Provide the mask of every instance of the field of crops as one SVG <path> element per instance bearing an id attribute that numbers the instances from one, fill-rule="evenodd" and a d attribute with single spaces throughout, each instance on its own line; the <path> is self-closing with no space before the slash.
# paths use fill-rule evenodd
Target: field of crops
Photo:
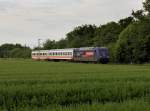
<path id="1" fill-rule="evenodd" d="M 28 60 L 2 60 L 1 58 L 0 63 L 0 111 L 62 111 L 142 111 L 150 111 L 150 64 L 140 65 L 115 65 L 107 64 L 109 65 L 95 64 L 85 64 L 62 62 L 44 62 Z"/>

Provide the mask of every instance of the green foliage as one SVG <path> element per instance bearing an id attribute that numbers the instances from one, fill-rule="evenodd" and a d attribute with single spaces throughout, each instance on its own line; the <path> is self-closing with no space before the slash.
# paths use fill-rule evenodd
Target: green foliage
<path id="1" fill-rule="evenodd" d="M 31 50 L 28 48 L 15 48 L 11 50 L 10 53 L 10 57 L 13 58 L 29 58 L 31 55 Z"/>
<path id="2" fill-rule="evenodd" d="M 68 47 L 74 47 L 78 48 L 79 47 L 83 47 L 92 46 L 93 44 L 93 40 L 95 36 L 95 32 L 97 27 L 94 25 L 85 25 L 77 27 L 75 29 L 67 34 L 67 38 L 65 39 L 67 39 L 67 43 Z"/>
<path id="3" fill-rule="evenodd" d="M 118 36 L 122 30 L 121 26 L 117 23 L 113 22 L 109 22 L 111 23 L 108 23 L 99 27 L 97 30 L 96 34 L 95 43 L 94 42 L 95 46 L 107 46 L 109 44 L 116 42 L 118 38 Z"/>
<path id="4" fill-rule="evenodd" d="M 68 47 L 67 46 L 67 40 L 66 39 L 62 39 L 56 42 L 56 44 L 57 48 L 60 49 Z"/>
<path id="5" fill-rule="evenodd" d="M 120 34 L 119 39 L 117 43 L 116 50 L 116 57 L 118 62 L 133 63 L 131 62 L 137 63 L 141 63 L 150 61 L 150 56 L 149 58 L 150 50 L 150 31 L 149 33 L 150 27 L 150 21 L 149 19 L 141 21 L 137 22 L 136 22 L 128 27 Z"/>
<path id="6" fill-rule="evenodd" d="M 136 104 L 143 104 L 149 101 L 150 83 L 150 65 L 110 65 L 88 64 L 61 63 L 45 62 L 37 62 L 29 60 L 0 60 L 0 104 L 0 108 L 8 110 L 13 111 L 24 109 L 32 110 L 32 108 L 44 110 L 50 110 L 51 108 L 55 111 L 56 110 L 75 110 L 77 107 L 77 110 L 85 109 L 89 110 L 90 109 L 96 111 L 101 107 L 102 109 L 105 108 L 109 110 L 115 110 L 114 107 L 119 109 L 123 107 L 125 111 L 130 111 L 127 106 L 130 104 L 134 109 Z M 149 108 L 149 103 L 145 105 L 145 108 Z M 139 110 L 143 106 L 136 106 Z M 122 107 L 118 107 L 121 105 Z M 93 109 L 95 105 L 95 109 Z"/>
<path id="7" fill-rule="evenodd" d="M 24 46 L 24 47 L 19 44 L 14 44 L 16 45 L 12 44 L 4 44 L 0 46 L 0 58 L 29 58 L 31 55 L 31 49 L 28 47 Z"/>
<path id="8" fill-rule="evenodd" d="M 132 17 L 128 17 L 120 20 L 119 21 L 120 26 L 124 29 L 129 25 L 134 22 L 134 18 Z"/>
<path id="9" fill-rule="evenodd" d="M 132 15 L 136 21 L 141 20 L 143 20 L 145 17 L 144 10 L 139 10 L 135 11 L 132 11 Z"/>
<path id="10" fill-rule="evenodd" d="M 47 41 L 43 44 L 43 49 L 46 49 L 44 50 L 49 49 L 55 49 L 56 47 L 56 41 L 54 40 L 52 41 L 48 39 L 49 40 L 45 40 Z"/>
<path id="11" fill-rule="evenodd" d="M 149 12 L 150 14 L 150 0 L 145 0 L 143 4 L 144 6 L 145 11 Z"/>

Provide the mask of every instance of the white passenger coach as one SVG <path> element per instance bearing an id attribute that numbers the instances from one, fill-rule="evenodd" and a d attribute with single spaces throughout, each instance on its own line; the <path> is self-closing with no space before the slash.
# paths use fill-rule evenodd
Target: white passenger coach
<path id="1" fill-rule="evenodd" d="M 55 49 L 51 50 L 42 50 L 32 51 L 32 59 L 37 60 L 72 60 L 73 58 L 73 51 L 75 50 L 71 49 Z"/>

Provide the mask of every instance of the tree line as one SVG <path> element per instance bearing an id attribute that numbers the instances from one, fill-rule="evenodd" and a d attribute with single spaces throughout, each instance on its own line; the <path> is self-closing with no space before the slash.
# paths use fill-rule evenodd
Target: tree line
<path id="1" fill-rule="evenodd" d="M 68 48 L 89 47 L 107 47 L 109 48 L 110 56 L 110 60 L 111 62 L 120 63 L 141 63 L 150 62 L 150 0 L 145 0 L 143 3 L 143 9 L 135 11 L 132 11 L 131 15 L 128 17 L 121 19 L 117 22 L 111 21 L 106 24 L 98 26 L 89 24 L 87 24 L 80 26 L 74 28 L 73 30 L 66 34 L 66 38 L 64 38 L 58 41 L 52 40 L 49 39 L 45 41 L 43 45 L 40 49 L 57 49 Z M 0 47 L 0 57 L 30 57 L 31 49 L 28 47 L 18 46 L 18 44 L 11 46 L 13 44 L 5 44 Z M 37 46 L 35 49 L 39 49 Z"/>
<path id="2" fill-rule="evenodd" d="M 143 2 L 143 9 L 135 11 L 132 11 L 131 15 L 116 22 L 113 21 L 103 25 L 98 26 L 92 25 L 88 25 L 88 24 L 76 27 L 75 29 L 70 32 L 66 34 L 66 38 L 58 41 L 48 39 L 45 43 L 44 42 L 43 49 L 68 48 L 71 48 L 76 47 L 74 48 L 83 47 L 89 47 L 93 46 L 100 47 L 108 47 L 109 49 L 111 62 L 120 63 L 139 63 L 150 62 L 150 0 L 145 0 L 145 2 Z"/>
<path id="3" fill-rule="evenodd" d="M 31 54 L 31 48 L 26 46 L 23 46 L 19 44 L 4 44 L 0 46 L 0 58 L 30 58 Z"/>

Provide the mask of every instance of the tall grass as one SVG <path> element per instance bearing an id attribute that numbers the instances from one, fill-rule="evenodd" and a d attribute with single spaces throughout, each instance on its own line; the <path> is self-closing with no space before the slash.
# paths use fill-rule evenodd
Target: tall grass
<path id="1" fill-rule="evenodd" d="M 63 111 L 76 111 L 74 110 L 83 111 L 97 111 L 100 107 L 102 111 L 130 111 L 136 106 L 137 111 L 144 107 L 146 111 L 150 109 L 149 105 L 150 101 L 150 65 L 113 65 L 91 64 L 68 63 L 66 62 L 44 62 L 28 60 L 0 60 L 0 106 L 2 110 L 7 110 L 11 111 L 16 110 L 41 110 L 46 111 L 50 110 Z"/>

